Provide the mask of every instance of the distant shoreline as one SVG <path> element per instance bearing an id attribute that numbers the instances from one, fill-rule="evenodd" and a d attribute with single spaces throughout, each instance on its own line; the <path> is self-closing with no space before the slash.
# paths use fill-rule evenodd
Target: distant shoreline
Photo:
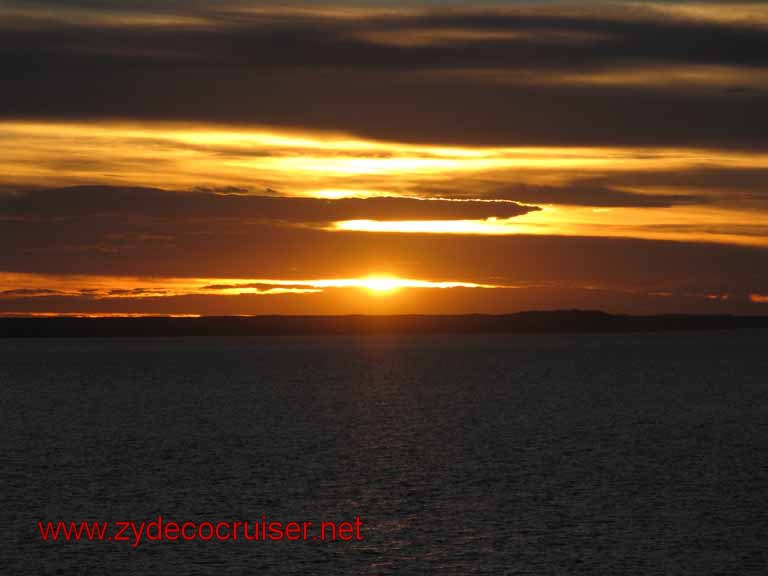
<path id="1" fill-rule="evenodd" d="M 467 315 L 307 316 L 228 316 L 174 317 L 161 316 L 88 318 L 84 317 L 0 317 L 0 338 L 66 337 L 143 337 L 240 336 L 306 334 L 370 334 L 393 333 L 411 334 L 468 333 L 607 333 L 725 330 L 768 328 L 768 316 L 695 315 L 679 314 L 638 316 L 609 314 L 601 311 L 565 310 L 561 311 L 531 311 L 500 315 L 471 314 Z"/>

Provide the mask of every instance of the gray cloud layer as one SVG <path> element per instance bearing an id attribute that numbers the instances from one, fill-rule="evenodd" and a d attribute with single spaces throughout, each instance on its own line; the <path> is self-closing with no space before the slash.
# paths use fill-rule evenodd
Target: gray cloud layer
<path id="1" fill-rule="evenodd" d="M 758 73 L 768 68 L 768 35 L 761 27 L 664 17 L 640 11 L 526 11 L 510 12 L 470 9 L 370 18 L 338 19 L 310 15 L 221 12 L 214 3 L 202 3 L 193 13 L 208 20 L 207 26 L 76 26 L 70 23 L 23 26 L 13 19 L 0 26 L 0 66 L 3 88 L 0 92 L 0 109 L 5 116 L 95 116 L 198 119 L 307 126 L 347 130 L 365 135 L 407 140 L 497 144 L 611 144 L 767 147 L 766 91 L 736 84 L 715 83 L 716 89 L 646 85 L 569 85 L 550 81 L 560 75 L 653 66 L 727 66 Z M 415 29 L 426 35 L 448 29 L 488 32 L 487 39 L 457 37 L 435 43 L 396 46 L 378 41 L 375 34 L 398 34 Z M 473 75 L 502 70 L 506 77 L 535 75 L 529 82 L 489 83 Z M 573 40 L 552 41 L 553 34 Z M 457 72 L 446 77 L 433 71 Z"/>
<path id="2" fill-rule="evenodd" d="M 151 220 L 160 218 L 172 221 L 229 219 L 234 220 L 276 221 L 300 224 L 327 223 L 340 220 L 371 219 L 381 220 L 482 219 L 493 217 L 508 218 L 539 210 L 534 206 L 525 206 L 512 202 L 459 201 L 388 197 L 325 199 L 214 193 L 205 191 L 175 192 L 149 188 L 125 188 L 86 186 L 63 189 L 35 190 L 20 193 L 0 195 L 0 218 L 21 220 L 28 219 L 36 220 L 72 218 L 87 221 L 92 218 L 135 219 Z"/>

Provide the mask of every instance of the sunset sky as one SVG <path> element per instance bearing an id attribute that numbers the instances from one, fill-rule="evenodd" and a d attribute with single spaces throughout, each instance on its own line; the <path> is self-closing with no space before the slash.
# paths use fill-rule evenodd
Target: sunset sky
<path id="1" fill-rule="evenodd" d="M 439 1 L 275 2 L 212 0 L 0 0 L 0 314 L 203 314 L 498 313 L 530 309 L 584 308 L 633 313 L 675 312 L 768 314 L 768 5 L 763 3 L 671 2 Z"/>

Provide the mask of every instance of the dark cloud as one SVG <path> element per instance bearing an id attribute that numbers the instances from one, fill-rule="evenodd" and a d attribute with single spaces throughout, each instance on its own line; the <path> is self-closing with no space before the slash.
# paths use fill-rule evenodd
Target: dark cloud
<path id="1" fill-rule="evenodd" d="M 289 289 L 304 289 L 311 288 L 304 284 L 283 284 L 277 285 L 266 282 L 260 282 L 256 283 L 245 283 L 223 284 L 211 284 L 203 286 L 201 290 L 211 290 L 216 291 L 220 290 L 243 289 L 252 289 L 267 290 L 272 288 Z"/>
<path id="2" fill-rule="evenodd" d="M 141 288 L 135 288 L 131 289 L 113 289 L 108 291 L 109 296 L 141 296 L 149 293 L 156 294 L 159 292 L 164 292 L 164 290 L 151 289 Z"/>
<path id="3" fill-rule="evenodd" d="M 188 12 L 178 8 L 174 15 L 198 15 L 209 21 L 207 26 L 105 26 L 64 24 L 20 29 L 6 24 L 1 45 L 3 55 L 11 53 L 33 59 L 58 58 L 96 65 L 142 64 L 148 66 L 226 66 L 265 69 L 307 67 L 333 69 L 482 69 L 591 70 L 628 63 L 668 62 L 762 66 L 768 63 L 768 39 L 762 29 L 745 25 L 655 17 L 639 11 L 612 12 L 605 16 L 596 11 L 577 14 L 572 11 L 501 11 L 489 9 L 434 10 L 390 16 L 338 18 L 279 10 L 251 13 L 216 10 L 215 4 L 202 4 L 203 10 Z M 397 35 L 416 30 L 427 36 L 445 29 L 474 31 L 477 35 L 465 40 L 460 35 L 448 42 L 392 46 L 370 38 L 368 34 L 385 31 Z M 483 40 L 479 33 L 509 32 L 509 36 L 492 35 Z M 553 32 L 560 32 L 561 42 L 552 42 Z M 570 34 L 574 41 L 561 41 Z"/>
<path id="4" fill-rule="evenodd" d="M 561 176 L 565 183 L 558 185 L 541 185 L 525 183 L 522 175 L 513 171 L 489 172 L 481 178 L 468 178 L 447 184 L 437 181 L 414 188 L 414 192 L 428 197 L 493 198 L 533 204 L 557 204 L 577 206 L 612 207 L 661 208 L 692 205 L 708 205 L 713 207 L 752 208 L 763 211 L 768 207 L 768 170 L 751 168 L 694 167 L 682 170 L 669 171 L 654 169 L 616 171 L 586 177 L 578 172 L 563 172 Z"/>
<path id="5" fill-rule="evenodd" d="M 243 279 L 240 288 L 257 287 L 251 279 L 266 278 L 305 280 L 316 278 L 351 278 L 384 271 L 401 277 L 511 285 L 536 285 L 558 287 L 549 289 L 530 287 L 521 292 L 427 291 L 433 298 L 401 291 L 391 312 L 421 311 L 506 311 L 549 304 L 549 307 L 587 305 L 621 311 L 700 310 L 715 305 L 695 294 L 768 294 L 768 250 L 726 245 L 605 238 L 538 236 L 485 236 L 335 232 L 266 222 L 256 216 L 264 205 L 258 197 L 251 206 L 248 198 L 195 193 L 170 193 L 157 190 L 89 189 L 43 191 L 2 201 L 6 205 L 21 202 L 28 213 L 40 199 L 39 210 L 51 218 L 30 223 L 21 220 L 7 221 L 0 229 L 0 245 L 14 248 L 0 251 L 0 270 L 22 273 Z M 5 310 L 54 311 L 111 311 L 235 313 L 351 312 L 348 292 L 329 291 L 316 301 L 297 295 L 280 296 L 279 300 L 233 300 L 229 297 L 160 295 L 153 287 L 117 286 L 111 296 L 84 293 L 81 297 L 42 293 L 6 295 Z M 745 300 L 734 297 L 717 310 L 742 311 Z M 214 283 L 205 288 L 209 290 L 231 288 L 233 283 Z M 220 200 L 233 209 L 212 208 Z M 104 245 L 111 250 L 93 250 L 93 245 Z M 85 248 L 61 250 L 63 244 Z M 662 297 L 658 293 L 674 293 L 676 297 Z"/>
<path id="6" fill-rule="evenodd" d="M 217 218 L 182 219 L 116 215 L 112 217 L 66 218 L 48 221 L 43 225 L 12 222 L 0 226 L 0 245 L 15 247 L 0 251 L 0 270 L 54 274 L 87 274 L 153 277 L 241 278 L 245 281 L 256 278 L 301 279 L 351 277 L 384 272 L 404 277 L 495 284 L 517 284 L 521 282 L 617 286 L 658 291 L 672 288 L 693 291 L 768 293 L 768 250 L 716 244 L 649 241 L 615 238 L 596 238 L 541 236 L 480 236 L 420 234 L 380 234 L 356 232 L 330 232 L 302 227 L 277 225 L 251 219 Z M 121 232 L 171 237 L 168 242 L 141 242 L 108 244 L 115 250 L 57 250 L 61 242 L 86 246 L 108 242 L 109 235 Z"/>
<path id="7" fill-rule="evenodd" d="M 225 13 L 204 2 L 194 13 L 210 19 L 209 27 L 109 27 L 60 25 L 22 28 L 7 23 L 0 34 L 1 110 L 5 116 L 107 117 L 206 120 L 240 123 L 261 123 L 346 130 L 364 135 L 402 140 L 498 144 L 607 144 L 766 147 L 766 91 L 727 85 L 716 91 L 664 86 L 573 86 L 545 83 L 502 84 L 473 80 L 472 73 L 502 70 L 508 76 L 622 70 L 635 66 L 733 66 L 764 73 L 768 64 L 768 35 L 759 27 L 668 18 L 630 11 L 602 15 L 598 12 L 503 12 L 487 10 L 426 11 L 418 15 L 349 19 L 290 15 Z M 417 46 L 387 45 L 368 38 L 365 33 L 402 31 L 415 28 L 427 33 L 444 29 L 521 33 L 510 38 L 491 37 L 481 41 L 456 40 Z M 552 42 L 550 32 L 582 34 L 583 41 Z M 459 71 L 457 76 L 432 75 L 433 71 Z"/>
<path id="8" fill-rule="evenodd" d="M 62 294 L 62 292 L 58 290 L 41 288 L 21 288 L 17 289 L 5 290 L 0 291 L 0 297 L 23 297 L 48 296 Z"/>
<path id="9" fill-rule="evenodd" d="M 607 175 L 592 181 L 604 186 L 612 186 L 672 191 L 676 189 L 685 190 L 694 198 L 703 202 L 721 205 L 752 205 L 765 208 L 768 204 L 768 169 L 731 168 L 704 168 L 679 171 L 656 171 L 650 170 L 638 172 L 628 171 Z"/>
<path id="10" fill-rule="evenodd" d="M 175 192 L 149 188 L 124 188 L 86 186 L 63 189 L 35 190 L 22 193 L 0 195 L 0 218 L 22 220 L 28 218 L 38 221 L 42 218 L 84 220 L 101 217 L 150 221 L 154 219 L 169 219 L 173 221 L 226 219 L 239 221 L 254 220 L 307 224 L 327 223 L 340 220 L 371 219 L 381 220 L 478 219 L 493 217 L 508 218 L 539 210 L 534 206 L 525 206 L 512 202 L 457 201 L 388 197 L 327 199 L 233 194 L 229 192 L 224 194 L 197 191 Z M 135 238 L 163 239 L 165 235 L 151 234 L 134 230 L 130 235 Z M 109 236 L 113 239 L 124 238 L 116 228 Z"/>
<path id="11" fill-rule="evenodd" d="M 660 207 L 664 208 L 679 205 L 705 204 L 710 201 L 710 197 L 692 194 L 644 194 L 625 191 L 609 187 L 602 184 L 577 181 L 567 186 L 546 186 L 519 184 L 496 186 L 486 184 L 491 190 L 482 194 L 483 198 L 501 199 L 534 204 L 558 204 L 580 206 L 607 207 L 637 207 L 641 208 Z M 438 194 L 446 192 L 437 190 Z"/>
<path id="12" fill-rule="evenodd" d="M 208 194 L 231 195 L 240 195 L 253 194 L 255 195 L 252 189 L 246 187 L 232 186 L 199 186 L 192 189 L 193 192 Z M 279 196 L 278 192 L 267 187 L 266 189 L 258 191 L 258 195 L 269 196 Z"/>

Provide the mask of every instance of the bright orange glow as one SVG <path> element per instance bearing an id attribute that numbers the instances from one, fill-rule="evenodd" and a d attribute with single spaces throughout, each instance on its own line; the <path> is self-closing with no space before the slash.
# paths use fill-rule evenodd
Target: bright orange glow
<path id="1" fill-rule="evenodd" d="M 400 221 L 350 220 L 335 222 L 327 229 L 338 231 L 355 231 L 381 233 L 452 234 L 479 235 L 512 235 L 516 234 L 627 237 L 660 240 L 682 240 L 694 242 L 714 242 L 756 246 L 768 246 L 768 237 L 742 232 L 742 226 L 753 221 L 755 213 L 745 210 L 730 210 L 708 207 L 684 206 L 669 208 L 597 208 L 573 206 L 547 206 L 538 211 L 507 219 Z"/>
<path id="2" fill-rule="evenodd" d="M 306 192 L 306 197 L 320 198 L 332 200 L 347 198 L 366 198 L 378 196 L 390 196 L 393 194 L 382 190 L 348 189 L 319 189 Z"/>
<path id="3" fill-rule="evenodd" d="M 349 197 L 395 196 L 428 197 L 439 194 L 449 199 L 476 199 L 515 180 L 534 185 L 565 185 L 589 176 L 661 171 L 672 172 L 702 169 L 768 169 L 768 155 L 764 151 L 597 147 L 476 147 L 440 146 L 370 140 L 340 133 L 278 129 L 266 127 L 233 128 L 207 124 L 171 123 L 0 121 L 0 186 L 11 190 L 14 186 L 129 185 L 153 186 L 169 189 L 233 186 L 254 194 L 278 192 L 285 196 L 315 197 L 330 200 Z M 766 235 L 738 231 L 754 227 L 755 211 L 689 204 L 666 208 L 597 208 L 563 205 L 545 205 L 531 202 L 545 209 L 508 220 L 378 221 L 374 218 L 337 222 L 329 226 L 329 230 L 404 233 L 465 234 L 531 234 L 580 235 L 716 242 L 757 246 L 768 246 Z M 700 194 L 701 190 L 647 190 L 638 193 Z"/>
<path id="4" fill-rule="evenodd" d="M 399 277 L 390 275 L 372 275 L 355 278 L 305 279 L 162 278 L 151 278 L 71 275 L 66 276 L 20 273 L 0 273 L 0 285 L 4 286 L 0 298 L 23 298 L 52 295 L 47 290 L 56 290 L 56 296 L 85 297 L 96 299 L 127 299 L 157 298 L 190 295 L 215 295 L 224 296 L 245 295 L 318 294 L 327 289 L 340 288 L 364 289 L 372 293 L 389 293 L 402 289 L 501 288 L 512 288 L 516 286 L 499 285 L 459 281 L 434 281 Z"/>
<path id="5" fill-rule="evenodd" d="M 513 224 L 506 225 L 504 220 L 490 219 L 486 220 L 440 220 L 418 221 L 388 221 L 366 220 L 351 220 L 335 222 L 330 230 L 396 233 L 462 234 L 505 235 L 517 233 Z"/>
<path id="6" fill-rule="evenodd" d="M 247 186 L 257 192 L 268 186 L 290 195 L 308 195 L 320 190 L 319 197 L 334 197 L 337 190 L 384 191 L 390 194 L 409 188 L 416 192 L 426 183 L 451 182 L 459 175 L 495 174 L 504 181 L 503 171 L 525 171 L 526 179 L 576 171 L 614 172 L 692 169 L 704 164 L 726 168 L 768 168 L 768 153 L 722 150 L 561 147 L 468 147 L 424 145 L 368 140 L 337 133 L 303 132 L 267 128 L 237 129 L 200 124 L 100 122 L 82 123 L 1 121 L 0 126 L 0 173 L 4 184 L 59 186 L 84 184 L 141 185 L 175 189 L 199 186 Z M 77 165 L 72 158 L 89 160 Z"/>

